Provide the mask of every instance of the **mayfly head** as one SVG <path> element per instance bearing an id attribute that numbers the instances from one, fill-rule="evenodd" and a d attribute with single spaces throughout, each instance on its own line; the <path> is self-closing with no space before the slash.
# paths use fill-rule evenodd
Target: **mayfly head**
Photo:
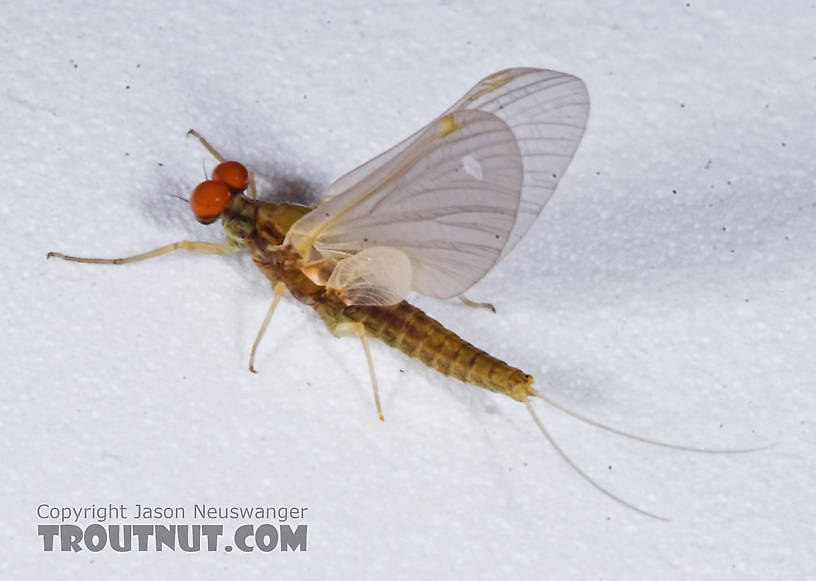
<path id="1" fill-rule="evenodd" d="M 203 224 L 210 224 L 217 220 L 226 208 L 232 195 L 242 193 L 247 187 L 249 183 L 249 174 L 246 168 L 241 163 L 234 161 L 223 161 L 216 166 L 211 173 L 211 179 L 203 181 L 193 190 L 190 200 L 190 207 L 197 220 Z"/>

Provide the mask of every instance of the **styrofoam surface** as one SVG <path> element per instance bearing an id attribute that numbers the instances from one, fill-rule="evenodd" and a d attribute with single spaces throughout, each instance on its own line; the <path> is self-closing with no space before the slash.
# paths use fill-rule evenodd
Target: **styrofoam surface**
<path id="1" fill-rule="evenodd" d="M 5 252 L 0 433 L 3 579 L 111 578 L 442 579 L 802 579 L 813 573 L 816 520 L 813 417 L 816 412 L 816 195 L 814 187 L 816 64 L 814 3 L 516 2 L 477 6 L 462 2 L 350 3 L 333 0 L 310 6 L 302 3 L 19 3 L 7 7 L 2 27 L 0 167 L 6 181 L 1 236 Z M 642 435 L 708 448 L 775 447 L 753 454 L 712 456 L 649 447 L 594 430 L 536 402 L 541 417 L 574 460 L 608 489 L 672 522 L 647 520 L 595 492 L 555 455 L 520 404 L 435 373 L 380 344 L 373 347 L 387 421 L 375 416 L 362 352 L 356 341 L 333 339 L 309 309 L 285 299 L 258 354 L 258 376 L 246 372 L 249 348 L 272 295 L 267 283 L 247 258 L 177 255 L 117 268 L 44 260 L 49 249 L 85 256 L 122 256 L 183 238 L 218 240 L 218 227 L 199 226 L 181 201 L 213 162 L 185 130 L 194 126 L 226 153 L 255 169 L 263 195 L 315 200 L 331 180 L 393 144 L 446 108 L 482 76 L 510 65 L 547 67 L 579 75 L 588 85 L 593 108 L 583 144 L 550 205 L 517 249 L 469 293 L 497 304 L 498 315 L 419 297 L 415 302 L 467 339 L 536 376 L 536 387 L 581 413 Z M 308 506 L 306 552 L 44 552 L 36 507 L 207 505 Z"/>

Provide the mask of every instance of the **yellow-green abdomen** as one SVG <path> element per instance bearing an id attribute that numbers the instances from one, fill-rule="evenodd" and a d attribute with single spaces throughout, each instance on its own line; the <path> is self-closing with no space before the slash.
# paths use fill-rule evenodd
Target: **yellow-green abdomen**
<path id="1" fill-rule="evenodd" d="M 419 309 L 404 301 L 398 304 L 386 307 L 348 306 L 342 309 L 341 319 L 362 323 L 369 335 L 375 337 L 432 367 L 442 373 L 493 391 L 502 393 L 518 401 L 523 401 L 534 392 L 532 388 L 532 377 L 481 350 L 464 340 Z"/>

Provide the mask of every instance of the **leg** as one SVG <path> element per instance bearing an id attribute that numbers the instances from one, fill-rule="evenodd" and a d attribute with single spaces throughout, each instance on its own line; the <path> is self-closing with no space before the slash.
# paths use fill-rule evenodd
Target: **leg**
<path id="1" fill-rule="evenodd" d="M 459 298 L 461 302 L 470 307 L 479 308 L 486 308 L 490 310 L 494 313 L 497 312 L 495 308 L 491 303 L 483 302 L 476 302 L 469 299 L 463 295 L 460 295 Z"/>
<path id="2" fill-rule="evenodd" d="M 360 337 L 365 353 L 368 364 L 374 395 L 375 403 L 380 420 L 384 420 L 379 398 L 378 387 L 372 358 L 370 352 L 364 325 L 358 322 L 345 322 L 337 325 L 333 330 L 334 335 L 339 337 L 355 335 Z"/>
<path id="3" fill-rule="evenodd" d="M 225 158 L 202 136 L 194 129 L 190 129 L 187 133 L 188 136 L 192 135 L 197 138 L 204 147 L 220 162 L 225 161 Z M 257 199 L 255 183 L 253 172 L 249 171 L 249 181 L 247 190 L 250 199 L 254 200 Z"/>
<path id="4" fill-rule="evenodd" d="M 126 257 L 113 259 L 97 258 L 85 258 L 65 255 L 57 252 L 49 252 L 46 257 L 47 259 L 53 257 L 59 258 L 70 261 L 101 264 L 121 264 L 139 261 L 163 255 L 178 249 L 182 249 L 194 252 L 213 254 L 226 254 L 233 253 L 241 248 L 231 240 L 227 240 L 221 245 L 207 242 L 183 240 L 160 247 L 148 252 Z"/>
<path id="5" fill-rule="evenodd" d="M 249 370 L 253 373 L 257 373 L 254 368 L 254 360 L 257 348 L 265 333 L 275 309 L 278 304 L 286 286 L 283 282 L 278 282 L 274 288 L 274 296 L 272 304 L 270 306 L 253 344 L 251 351 L 249 363 Z"/>
<path id="6" fill-rule="evenodd" d="M 249 176 L 249 180 L 247 190 L 248 195 L 251 200 L 256 200 L 257 198 L 256 188 L 253 171 L 248 171 Z"/>
<path id="7" fill-rule="evenodd" d="M 204 147 L 220 162 L 225 161 L 225 158 L 204 138 L 194 129 L 189 129 L 186 135 L 189 136 L 191 135 L 197 138 Z"/>

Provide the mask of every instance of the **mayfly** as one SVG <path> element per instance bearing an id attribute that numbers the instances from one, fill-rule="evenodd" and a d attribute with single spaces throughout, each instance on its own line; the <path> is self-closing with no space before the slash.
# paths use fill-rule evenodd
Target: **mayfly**
<path id="1" fill-rule="evenodd" d="M 220 218 L 226 237 L 222 244 L 184 240 L 130 257 L 113 259 L 82 258 L 51 252 L 47 256 L 80 262 L 120 264 L 156 257 L 178 249 L 210 254 L 228 254 L 245 248 L 274 287 L 274 297 L 252 347 L 248 367 L 253 371 L 256 351 L 284 290 L 315 309 L 334 336 L 358 336 L 365 352 L 378 415 L 383 418 L 367 337 L 379 339 L 443 373 L 523 402 L 541 432 L 558 453 L 582 478 L 611 498 L 639 512 L 662 519 L 627 502 L 600 486 L 578 467 L 556 443 L 529 403 L 533 395 L 585 422 L 623 436 L 671 448 L 713 452 L 658 442 L 608 427 L 558 404 L 534 389 L 532 376 L 476 348 L 403 299 L 411 291 L 442 299 L 457 297 L 472 305 L 463 295 L 518 243 L 552 195 L 577 148 L 587 123 L 589 100 L 585 84 L 576 76 L 543 69 L 516 68 L 500 71 L 484 78 L 444 113 L 394 147 L 332 183 L 316 207 L 257 200 L 253 176 L 240 162 L 228 161 L 194 130 L 189 131 L 219 160 L 209 179 L 199 184 L 191 193 L 190 206 L 198 221 L 209 225 Z"/>

